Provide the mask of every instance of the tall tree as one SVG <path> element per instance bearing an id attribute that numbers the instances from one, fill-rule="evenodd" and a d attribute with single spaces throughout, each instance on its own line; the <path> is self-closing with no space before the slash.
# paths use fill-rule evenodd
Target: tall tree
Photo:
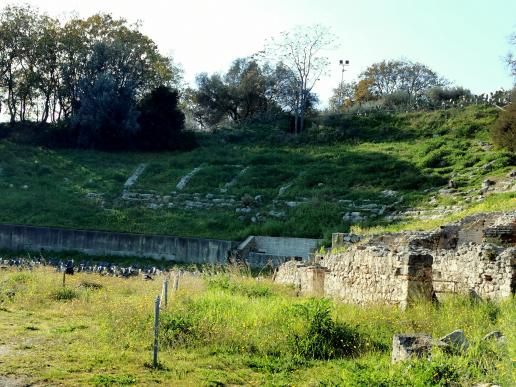
<path id="1" fill-rule="evenodd" d="M 160 85 L 175 86 L 180 82 L 181 70 L 171 59 L 160 54 L 155 43 L 140 32 L 138 24 L 129 24 L 125 19 L 118 19 L 106 14 L 98 14 L 85 19 L 74 18 L 62 25 L 59 21 L 48 16 L 29 6 L 8 6 L 0 11 L 0 103 L 6 104 L 11 121 L 33 119 L 46 122 L 49 118 L 53 121 L 73 115 L 80 106 L 81 87 L 90 88 L 98 79 L 99 74 L 109 75 L 111 79 L 119 90 L 131 91 L 136 99 L 140 99 Z"/>
<path id="2" fill-rule="evenodd" d="M 72 118 L 72 122 L 78 133 L 78 146 L 85 148 L 111 150 L 124 149 L 129 144 L 129 139 L 135 135 L 139 128 L 137 120 L 139 114 L 137 110 L 133 92 L 129 87 L 119 87 L 110 73 L 100 73 L 93 84 L 86 83 L 80 87 L 80 96 L 81 104 Z"/>
<path id="3" fill-rule="evenodd" d="M 329 107 L 330 111 L 338 112 L 354 104 L 355 100 L 356 90 L 357 92 L 357 86 L 356 82 L 341 82 L 337 88 L 333 89 L 333 93 L 330 99 L 329 103 Z"/>
<path id="4" fill-rule="evenodd" d="M 139 25 L 130 25 L 123 19 L 116 19 L 107 14 L 98 14 L 85 19 L 72 19 L 64 26 L 63 41 L 63 49 L 66 59 L 63 64 L 63 72 L 65 83 L 63 100 L 68 102 L 69 106 L 67 113 L 73 111 L 77 106 L 80 85 L 93 84 L 96 79 L 96 74 L 102 72 L 110 75 L 117 87 L 122 88 L 130 86 L 134 91 L 136 98 L 140 98 L 160 85 L 172 86 L 179 70 L 170 59 L 161 55 L 153 41 L 139 31 Z"/>
<path id="5" fill-rule="evenodd" d="M 140 129 L 137 135 L 138 148 L 148 150 L 180 149 L 183 145 L 185 117 L 184 113 L 179 108 L 179 95 L 177 91 L 165 86 L 160 86 L 149 94 L 145 96 L 139 105 L 140 116 L 138 120 L 140 125 Z"/>
<path id="6" fill-rule="evenodd" d="M 514 78 L 516 84 L 516 54 L 510 51 L 506 58 L 506 62 Z M 509 41 L 513 49 L 516 49 L 516 32 L 510 36 Z"/>
<path id="7" fill-rule="evenodd" d="M 295 89 L 291 98 L 295 103 L 294 115 L 295 117 L 295 133 L 299 133 L 303 131 L 306 111 L 309 101 L 311 92 L 315 85 L 326 72 L 330 60 L 324 55 L 324 51 L 333 47 L 336 39 L 329 29 L 320 25 L 315 25 L 310 27 L 297 27 L 291 31 L 281 33 L 280 36 L 269 41 L 261 55 L 269 60 L 273 60 L 290 70 L 295 77 Z"/>
<path id="8" fill-rule="evenodd" d="M 6 91 L 7 96 L 5 98 L 8 108 L 11 122 L 13 122 L 18 118 L 24 120 L 26 116 L 26 112 L 27 104 L 30 103 L 32 86 L 34 81 L 34 43 L 36 39 L 37 25 L 36 14 L 34 9 L 28 6 L 8 6 L 1 11 L 0 18 L 0 88 Z"/>
<path id="9" fill-rule="evenodd" d="M 413 99 L 417 99 L 424 95 L 426 91 L 432 87 L 441 86 L 445 85 L 447 82 L 432 70 L 423 64 L 404 60 L 386 60 L 372 64 L 359 77 L 367 86 L 368 91 L 374 96 L 381 97 L 391 94 L 395 92 L 404 91 Z"/>
<path id="10" fill-rule="evenodd" d="M 201 73 L 196 77 L 197 89 L 193 93 L 189 93 L 190 99 L 191 113 L 198 118 L 198 121 L 211 126 L 228 118 L 233 121 L 238 121 L 252 117 L 259 113 L 269 111 L 276 106 L 271 90 L 273 82 L 269 68 L 261 67 L 255 59 L 245 58 L 238 58 L 232 64 L 228 71 L 224 74 L 211 74 Z"/>

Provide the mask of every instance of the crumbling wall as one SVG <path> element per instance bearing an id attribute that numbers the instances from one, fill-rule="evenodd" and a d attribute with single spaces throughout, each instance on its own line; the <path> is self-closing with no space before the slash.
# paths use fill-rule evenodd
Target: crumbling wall
<path id="1" fill-rule="evenodd" d="M 325 292 L 327 296 L 353 303 L 375 302 L 382 301 L 395 304 L 401 302 L 403 298 L 402 289 L 402 276 L 403 254 L 369 249 L 360 250 L 356 249 L 351 249 L 343 253 L 330 254 L 320 263 L 330 270 L 325 279 Z"/>
<path id="2" fill-rule="evenodd" d="M 516 242 L 516 212 L 478 214 L 429 232 L 407 232 L 382 234 L 365 239 L 342 233 L 333 235 L 331 251 L 314 259 L 312 267 L 294 262 L 289 262 L 281 266 L 278 272 L 277 281 L 294 285 L 306 293 L 320 293 L 326 296 L 357 304 L 379 302 L 404 306 L 421 297 L 429 299 L 435 295 L 440 298 L 449 293 L 471 294 L 486 299 L 504 299 L 516 292 L 516 247 L 512 247 Z"/>
<path id="3" fill-rule="evenodd" d="M 321 264 L 328 269 L 325 279 L 324 289 L 327 296 L 356 304 L 381 302 L 406 306 L 415 299 L 421 297 L 430 299 L 432 292 L 431 276 L 432 256 L 422 250 L 412 250 L 399 252 L 367 246 L 362 249 L 359 247 L 340 254 L 329 254 Z"/>
<path id="4" fill-rule="evenodd" d="M 281 283 L 294 285 L 306 294 L 317 294 L 359 304 L 380 302 L 405 306 L 418 297 L 430 298 L 432 293 L 431 272 L 432 256 L 422 251 L 415 251 L 395 252 L 363 246 L 358 246 L 337 254 L 329 253 L 316 265 L 304 265 L 294 261 L 287 262 L 279 268 L 276 281 Z"/>
<path id="5" fill-rule="evenodd" d="M 509 297 L 513 291 L 513 282 L 516 277 L 516 248 L 505 248 L 489 244 L 479 244 L 469 243 L 460 245 L 454 250 L 439 250 L 434 254 L 433 275 L 433 285 L 438 298 L 449 293 L 471 293 L 486 299 L 500 299 Z"/>
<path id="6" fill-rule="evenodd" d="M 297 288 L 297 289 L 301 289 L 301 277 L 300 273 L 303 267 L 307 266 L 295 260 L 290 260 L 279 267 L 275 275 L 275 281 L 282 284 L 291 285 Z"/>

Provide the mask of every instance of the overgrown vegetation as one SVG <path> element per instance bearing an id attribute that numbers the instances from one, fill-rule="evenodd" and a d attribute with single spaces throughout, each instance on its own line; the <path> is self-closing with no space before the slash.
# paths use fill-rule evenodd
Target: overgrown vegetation
<path id="1" fill-rule="evenodd" d="M 332 232 L 347 231 L 351 227 L 404 227 L 402 220 L 385 222 L 380 216 L 354 223 L 342 219 L 343 213 L 350 211 L 346 200 L 362 203 L 366 200 L 398 211 L 410 207 L 431 208 L 459 204 L 467 208 L 508 210 L 516 208 L 514 193 L 494 194 L 483 202 L 466 202 L 467 191 L 478 192 L 484 179 L 502 179 L 515 167 L 514 155 L 506 150 L 492 148 L 488 131 L 500 112 L 495 108 L 471 106 L 463 109 L 389 115 L 347 116 L 323 116 L 313 121 L 304 135 L 294 137 L 285 133 L 281 121 L 278 126 L 257 124 L 223 129 L 200 138 L 201 147 L 187 153 L 110 153 L 76 150 L 39 148 L 28 144 L 22 130 L 9 133 L 0 143 L 0 222 L 113 230 L 243 240 L 249 235 L 290 236 L 328 238 Z M 220 195 L 220 189 L 237 176 L 236 182 L 223 195 L 232 195 L 240 206 L 247 206 L 265 215 L 265 219 L 253 223 L 250 216 L 242 218 L 234 209 L 214 208 L 205 209 L 163 208 L 154 211 L 143 204 L 127 203 L 121 199 L 124 183 L 141 162 L 148 166 L 130 191 L 170 195 L 181 178 L 197 167 L 202 167 L 180 194 Z M 453 197 L 439 196 L 439 190 L 447 187 L 448 180 L 453 180 L 459 194 Z M 274 206 L 273 201 L 278 199 L 285 201 L 306 201 L 296 207 Z M 267 216 L 270 210 L 286 212 L 284 219 Z M 426 227 L 426 221 L 412 222 L 412 228 Z M 395 197 L 384 196 L 384 190 L 398 191 Z M 289 186 L 280 197 L 279 190 L 285 186 Z M 429 203 L 434 195 L 437 202 Z"/>
<path id="2" fill-rule="evenodd" d="M 491 132 L 491 136 L 494 143 L 501 148 L 505 148 L 514 153 L 516 153 L 516 88 L 513 92 L 512 101 L 500 115 L 496 123 L 493 127 Z"/>
<path id="3" fill-rule="evenodd" d="M 106 14 L 97 14 L 84 19 L 76 17 L 63 21 L 51 17 L 28 5 L 22 6 L 13 5 L 0 9 L 0 94 L 12 125 L 37 127 L 38 131 L 50 131 L 49 136 L 35 133 L 45 144 L 106 150 L 139 149 L 169 149 L 192 148 L 192 134 L 184 134 L 184 116 L 178 109 L 178 94 L 170 88 L 178 88 L 181 80 L 181 69 L 168 57 L 161 55 L 155 43 L 140 31 L 140 26 Z M 159 107 L 160 114 L 152 113 L 149 108 L 149 99 Z M 160 130 L 164 131 L 167 138 L 163 142 L 163 135 Z M 162 129 L 156 131 L 156 125 Z"/>
<path id="4" fill-rule="evenodd" d="M 4 271 L 0 274 L 0 337 L 2 351 L 1 374 L 24 383 L 85 384 L 110 385 L 163 383 L 188 385 L 257 384 L 280 385 L 375 385 L 398 386 L 431 385 L 470 385 L 483 382 L 511 385 L 514 375 L 511 360 L 516 354 L 515 299 L 499 302 L 471 302 L 468 298 L 452 297 L 440 305 L 420 303 L 405 312 L 393 307 L 377 305 L 355 306 L 297 296 L 295 290 L 273 284 L 269 279 L 258 279 L 231 273 L 206 276 L 182 277 L 179 291 L 171 293 L 168 307 L 161 312 L 159 366 L 157 370 L 148 367 L 152 357 L 154 297 L 161 292 L 161 280 L 142 282 L 140 278 L 123 279 L 79 273 L 67 279 L 66 291 L 77 295 L 67 301 L 53 296 L 63 292 L 60 273 L 39 269 L 28 273 Z M 392 335 L 396 333 L 424 332 L 439 337 L 458 328 L 464 329 L 471 346 L 463 355 L 448 354 L 435 350 L 430 361 L 415 361 L 394 365 L 390 363 Z M 492 330 L 501 330 L 509 338 L 506 344 L 487 343 L 480 339 Z M 267 289 L 267 295 L 254 296 L 257 288 Z M 85 287 L 83 283 L 94 283 L 101 286 Z"/>

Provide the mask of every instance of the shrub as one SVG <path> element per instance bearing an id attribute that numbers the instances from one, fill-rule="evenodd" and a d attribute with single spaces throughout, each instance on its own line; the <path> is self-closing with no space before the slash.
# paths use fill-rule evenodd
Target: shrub
<path id="1" fill-rule="evenodd" d="M 449 151 L 445 149 L 440 148 L 430 152 L 422 158 L 420 162 L 423 167 L 430 168 L 436 168 L 448 166 L 448 162 L 444 158 L 449 155 Z"/>
<path id="2" fill-rule="evenodd" d="M 50 296 L 53 300 L 60 301 L 67 301 L 75 299 L 79 297 L 79 293 L 76 291 L 72 289 L 68 288 L 59 288 L 53 291 L 52 291 Z"/>
<path id="3" fill-rule="evenodd" d="M 501 113 L 491 130 L 491 138 L 494 144 L 498 147 L 507 149 L 512 152 L 516 152 L 516 89 L 512 95 L 512 102 L 507 107 L 505 111 Z"/>
<path id="4" fill-rule="evenodd" d="M 468 90 L 461 87 L 449 88 L 442 87 L 438 86 L 439 87 L 434 87 L 428 90 L 427 95 L 430 102 L 434 104 L 439 104 L 442 102 L 446 102 L 451 100 L 455 101 L 462 97 L 471 96 L 471 92 Z"/>
<path id="5" fill-rule="evenodd" d="M 401 90 L 400 90 L 387 95 L 383 97 L 384 105 L 385 107 L 390 108 L 394 108 L 407 106 L 409 105 L 411 101 L 411 97 L 409 93 L 405 91 Z"/>
<path id="6" fill-rule="evenodd" d="M 99 283 L 84 280 L 83 282 L 82 280 L 79 286 L 88 289 L 95 290 L 99 290 L 103 288 L 103 285 Z"/>
<path id="7" fill-rule="evenodd" d="M 160 317 L 160 342 L 166 347 L 175 347 L 190 344 L 198 338 L 195 328 L 195 324 L 190 314 L 181 315 L 170 313 L 163 313 Z"/>
<path id="8" fill-rule="evenodd" d="M 295 305 L 295 312 L 306 321 L 306 329 L 303 334 L 293 334 L 291 339 L 295 354 L 306 359 L 317 359 L 324 360 L 341 357 L 350 356 L 358 352 L 359 346 L 359 333 L 346 324 L 336 321 L 331 317 L 330 302 L 326 300 L 312 300 L 308 303 Z"/>

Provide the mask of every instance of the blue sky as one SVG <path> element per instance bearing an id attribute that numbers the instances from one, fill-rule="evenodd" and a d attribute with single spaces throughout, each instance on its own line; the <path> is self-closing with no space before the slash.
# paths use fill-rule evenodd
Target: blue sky
<path id="1" fill-rule="evenodd" d="M 202 71 L 213 72 L 226 70 L 233 58 L 250 55 L 262 48 L 265 39 L 297 25 L 325 24 L 338 36 L 339 48 L 327 53 L 332 61 L 330 75 L 319 83 L 316 90 L 324 103 L 340 80 L 339 59 L 350 59 L 351 65 L 345 76 L 347 80 L 353 79 L 371 63 L 385 59 L 404 58 L 424 63 L 454 83 L 471 89 L 475 93 L 489 92 L 501 88 L 510 88 L 513 82 L 502 59 L 510 49 L 507 37 L 516 30 L 516 0 L 434 0 L 430 1 L 382 0 L 220 0 L 216 1 L 190 0 L 186 1 L 168 0 L 125 1 L 103 0 L 29 0 L 24 1 L 54 16 L 68 16 L 74 11 L 83 17 L 96 12 L 109 12 L 132 21 L 142 20 L 143 31 L 156 41 L 164 54 L 172 54 L 184 67 L 186 80 L 192 83 L 196 74 Z M 0 6 L 17 2 L 0 0 Z"/>

